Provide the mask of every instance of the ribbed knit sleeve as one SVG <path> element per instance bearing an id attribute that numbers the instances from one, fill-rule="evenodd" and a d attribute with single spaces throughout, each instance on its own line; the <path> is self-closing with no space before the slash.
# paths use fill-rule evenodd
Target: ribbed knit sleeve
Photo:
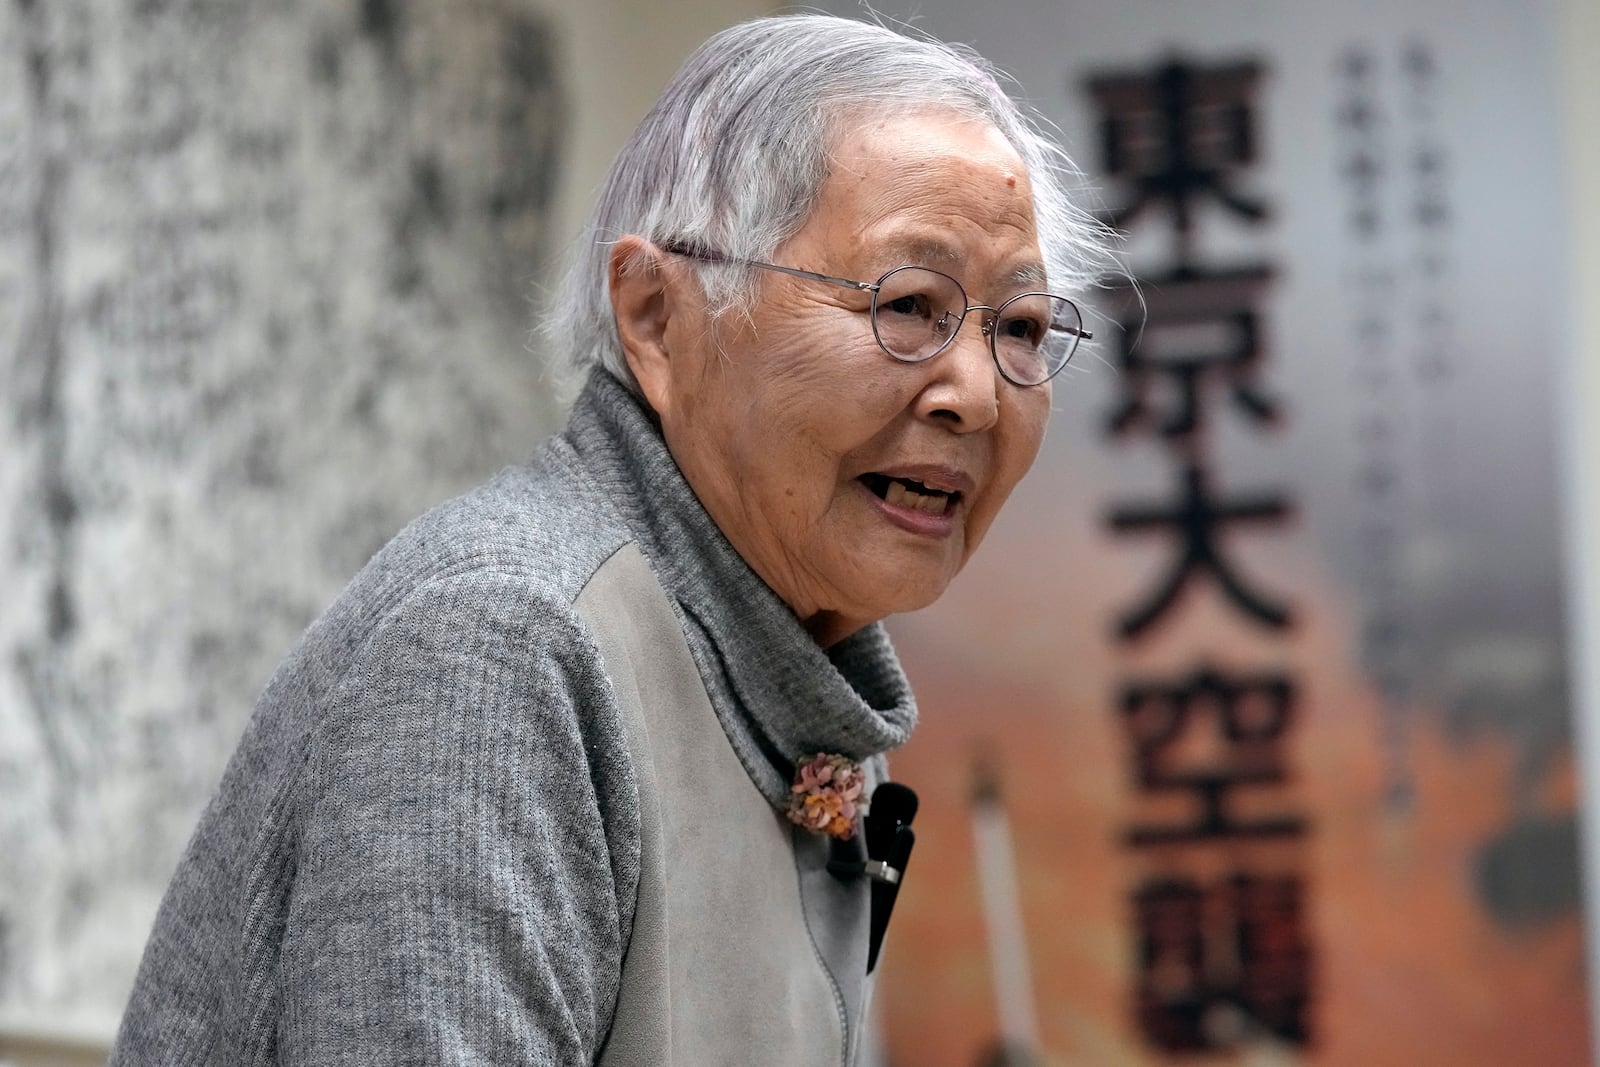
<path id="1" fill-rule="evenodd" d="M 298 1065 L 574 1064 L 591 1062 L 610 1024 L 637 886 L 639 835 L 637 795 L 621 724 L 595 646 L 570 612 L 534 597 L 525 581 L 484 570 L 434 580 L 414 591 L 372 634 L 328 699 L 299 788 L 297 845 L 276 984 L 281 1003 L 276 1062 Z"/>

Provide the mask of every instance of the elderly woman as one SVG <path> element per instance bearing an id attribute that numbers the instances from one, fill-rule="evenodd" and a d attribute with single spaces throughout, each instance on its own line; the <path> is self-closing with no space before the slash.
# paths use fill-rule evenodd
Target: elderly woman
<path id="1" fill-rule="evenodd" d="M 532 460 L 410 525 L 359 574 L 272 678 L 165 897 L 112 1058 L 118 1064 L 842 1064 L 855 1057 L 867 997 L 870 879 L 860 874 L 859 806 L 916 719 L 912 696 L 879 620 L 935 601 L 971 555 L 1041 445 L 1055 376 L 1087 333 L 1066 290 L 1082 281 L 1096 230 L 1063 200 L 1064 157 L 1026 121 L 975 56 L 869 25 L 816 16 L 760 20 L 718 34 L 686 63 L 614 164 L 551 331 L 588 375 L 567 427 Z"/>

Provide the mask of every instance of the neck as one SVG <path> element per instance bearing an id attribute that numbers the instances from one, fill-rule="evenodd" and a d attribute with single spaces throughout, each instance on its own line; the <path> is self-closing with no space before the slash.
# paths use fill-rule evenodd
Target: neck
<path id="1" fill-rule="evenodd" d="M 861 620 L 851 619 L 834 612 L 821 611 L 800 618 L 801 625 L 818 645 L 825 649 L 849 637 L 869 624 L 870 620 Z"/>

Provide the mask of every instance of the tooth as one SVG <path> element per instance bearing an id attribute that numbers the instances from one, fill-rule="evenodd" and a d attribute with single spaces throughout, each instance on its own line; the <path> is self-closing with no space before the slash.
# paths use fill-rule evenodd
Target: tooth
<path id="1" fill-rule="evenodd" d="M 912 488 L 899 480 L 887 480 L 883 498 L 888 505 L 940 516 L 947 512 L 951 504 L 952 498 L 951 494 L 941 491 L 921 488 Z"/>

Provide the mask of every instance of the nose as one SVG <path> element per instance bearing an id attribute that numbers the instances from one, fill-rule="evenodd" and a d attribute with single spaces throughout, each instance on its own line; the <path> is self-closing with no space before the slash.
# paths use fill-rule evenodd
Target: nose
<path id="1" fill-rule="evenodd" d="M 967 433 L 985 430 L 993 426 L 999 417 L 999 389 L 1003 386 L 988 341 L 990 309 L 980 306 L 969 308 L 948 347 L 937 356 L 923 364 L 930 376 L 914 403 L 916 414 L 956 432 Z"/>

